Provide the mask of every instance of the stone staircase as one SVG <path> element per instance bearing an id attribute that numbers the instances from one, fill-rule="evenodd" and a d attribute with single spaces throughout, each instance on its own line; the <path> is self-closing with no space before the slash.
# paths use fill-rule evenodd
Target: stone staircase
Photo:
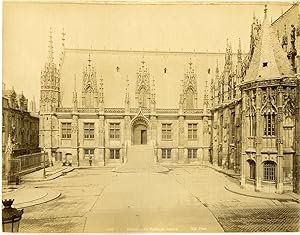
<path id="1" fill-rule="evenodd" d="M 113 170 L 114 172 L 123 173 L 135 173 L 139 172 L 144 173 L 148 172 L 159 173 L 167 172 L 170 171 L 166 168 L 156 163 L 154 153 L 153 147 L 150 145 L 133 145 L 128 147 L 127 154 L 127 162 Z"/>

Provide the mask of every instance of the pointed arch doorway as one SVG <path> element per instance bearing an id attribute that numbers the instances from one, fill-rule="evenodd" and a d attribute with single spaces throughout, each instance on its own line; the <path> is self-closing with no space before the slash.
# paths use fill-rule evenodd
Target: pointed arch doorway
<path id="1" fill-rule="evenodd" d="M 131 133 L 132 144 L 135 145 L 145 145 L 149 143 L 149 135 L 148 131 L 149 127 L 149 122 L 146 117 L 143 116 L 141 112 L 132 120 L 131 126 L 132 130 L 131 131 L 132 135 Z"/>
<path id="2" fill-rule="evenodd" d="M 142 124 L 137 124 L 133 126 L 133 132 L 132 130 L 133 136 L 133 145 L 147 144 L 147 126 L 146 126 Z"/>

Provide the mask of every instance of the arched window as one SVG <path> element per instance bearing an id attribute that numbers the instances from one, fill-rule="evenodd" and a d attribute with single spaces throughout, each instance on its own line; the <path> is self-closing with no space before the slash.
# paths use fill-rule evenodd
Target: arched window
<path id="1" fill-rule="evenodd" d="M 275 134 L 275 113 L 266 113 L 264 116 L 265 123 L 264 134 L 266 136 L 274 136 Z"/>
<path id="2" fill-rule="evenodd" d="M 263 179 L 266 181 L 275 181 L 276 179 L 276 163 L 272 161 L 266 161 L 264 162 L 263 173 Z"/>
<path id="3" fill-rule="evenodd" d="M 250 133 L 250 136 L 256 136 L 256 114 L 254 113 L 252 114 L 250 114 L 249 117 L 249 123 L 250 131 L 249 129 Z"/>
<path id="4" fill-rule="evenodd" d="M 249 166 L 249 178 L 252 179 L 256 179 L 256 165 L 255 161 L 251 160 L 248 160 Z"/>
<path id="5" fill-rule="evenodd" d="M 193 109 L 194 107 L 194 93 L 192 89 L 188 89 L 187 91 L 186 98 L 186 108 L 189 109 Z"/>

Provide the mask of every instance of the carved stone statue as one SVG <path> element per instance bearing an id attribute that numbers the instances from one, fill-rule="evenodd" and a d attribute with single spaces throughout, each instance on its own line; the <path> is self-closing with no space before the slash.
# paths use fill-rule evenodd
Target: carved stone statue
<path id="1" fill-rule="evenodd" d="M 296 30 L 294 25 L 291 25 L 292 30 L 291 31 L 290 35 L 291 41 L 291 46 L 294 50 L 295 48 L 295 36 L 296 36 L 295 32 Z"/>

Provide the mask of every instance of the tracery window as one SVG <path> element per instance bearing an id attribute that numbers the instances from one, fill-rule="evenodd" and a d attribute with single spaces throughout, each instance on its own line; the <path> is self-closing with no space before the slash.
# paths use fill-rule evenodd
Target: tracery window
<path id="1" fill-rule="evenodd" d="M 274 136 L 275 134 L 275 113 L 266 113 L 264 116 L 265 125 L 264 130 L 264 135 L 267 136 Z"/>
<path id="2" fill-rule="evenodd" d="M 263 179 L 266 181 L 275 181 L 276 179 L 276 164 L 274 162 L 270 161 L 266 161 L 264 162 L 263 175 Z"/>

